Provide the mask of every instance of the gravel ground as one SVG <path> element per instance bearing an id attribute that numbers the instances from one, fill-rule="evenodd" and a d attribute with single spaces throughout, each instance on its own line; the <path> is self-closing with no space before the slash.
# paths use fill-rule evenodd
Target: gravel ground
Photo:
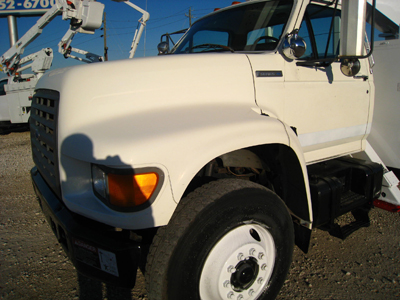
<path id="1" fill-rule="evenodd" d="M 28 132 L 15 132 L 0 136 L 0 299 L 147 299 L 143 276 L 139 271 L 136 287 L 132 290 L 118 288 L 78 275 L 54 237 L 41 212 L 33 191 L 29 176 L 29 171 L 33 165 L 31 158 Z M 295 249 L 291 270 L 278 299 L 372 299 L 400 299 L 400 213 L 391 213 L 375 208 L 371 214 L 371 226 L 357 231 L 345 241 L 332 237 L 327 233 L 319 230 L 314 230 L 309 253 L 304 255 L 300 250 Z M 341 219 L 346 220 L 350 216 L 345 216 Z"/>

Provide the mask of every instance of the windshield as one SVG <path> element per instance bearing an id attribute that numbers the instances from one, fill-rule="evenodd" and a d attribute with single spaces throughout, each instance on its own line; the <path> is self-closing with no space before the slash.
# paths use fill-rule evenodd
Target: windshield
<path id="1" fill-rule="evenodd" d="M 258 1 L 254 3 L 242 5 L 236 5 L 226 10 L 222 10 L 215 13 L 196 22 L 176 46 L 172 49 L 171 53 L 188 53 L 228 51 L 259 51 L 274 50 L 277 46 L 285 27 L 291 12 L 293 4 L 293 0 L 271 0 L 269 1 Z"/>

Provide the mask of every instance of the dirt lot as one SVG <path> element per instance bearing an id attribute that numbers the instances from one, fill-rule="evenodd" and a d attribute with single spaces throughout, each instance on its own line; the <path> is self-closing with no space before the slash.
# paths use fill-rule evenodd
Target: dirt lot
<path id="1" fill-rule="evenodd" d="M 16 132 L 0 136 L 0 271 L 0 299 L 147 299 L 143 277 L 139 272 L 137 287 L 131 291 L 118 288 L 80 276 L 66 257 L 47 224 L 36 201 L 29 177 L 29 171 L 33 165 L 31 158 L 28 132 Z M 278 299 L 372 299 L 400 299 L 400 215 L 374 208 L 371 214 L 371 226 L 358 231 L 344 241 L 339 240 L 322 231 L 314 231 L 309 253 L 305 255 L 296 248 L 290 273 Z"/>

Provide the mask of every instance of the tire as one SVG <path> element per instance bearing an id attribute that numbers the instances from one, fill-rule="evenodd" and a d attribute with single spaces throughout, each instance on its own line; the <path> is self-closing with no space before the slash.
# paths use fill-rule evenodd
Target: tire
<path id="1" fill-rule="evenodd" d="M 237 179 L 224 179 L 209 183 L 197 189 L 182 200 L 168 225 L 159 229 L 151 246 L 146 268 L 146 286 L 150 300 L 172 300 L 185 299 L 206 300 L 237 299 L 248 300 L 257 299 L 262 300 L 275 298 L 282 287 L 291 263 L 294 243 L 293 223 L 284 202 L 274 193 L 255 183 Z"/>

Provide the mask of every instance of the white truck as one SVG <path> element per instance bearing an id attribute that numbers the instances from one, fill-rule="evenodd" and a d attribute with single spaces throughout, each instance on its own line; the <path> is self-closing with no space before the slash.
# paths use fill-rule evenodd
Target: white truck
<path id="1" fill-rule="evenodd" d="M 0 80 L 0 131 L 10 127 L 14 127 L 18 124 L 26 124 L 30 116 L 31 102 L 36 83 L 45 72 L 51 68 L 53 57 L 53 50 L 50 48 L 45 48 L 33 54 L 23 57 L 22 56 L 26 47 L 36 39 L 42 32 L 45 27 L 57 16 L 61 14 L 63 20 L 69 20 L 70 24 L 69 28 L 58 44 L 58 52 L 62 54 L 65 58 L 72 58 L 86 63 L 101 62 L 105 59 L 102 56 L 80 49 L 71 46 L 72 40 L 77 33 L 93 34 L 102 24 L 104 8 L 104 4 L 93 0 L 57 0 L 55 3 L 15 44 L 0 57 L 1 71 L 7 74 L 8 78 Z M 128 1 L 118 0 L 112 0 L 116 2 L 122 2 L 133 8 L 142 14 L 135 32 L 130 52 L 129 58 L 133 58 L 145 25 L 149 18 L 149 14 L 139 7 Z M 22 72 L 30 68 L 33 74 L 23 74 Z"/>
<path id="2" fill-rule="evenodd" d="M 312 228 L 321 228 L 341 238 L 369 224 L 368 214 L 381 190 L 384 168 L 378 163 L 356 159 L 351 155 L 365 151 L 371 126 L 374 103 L 374 83 L 365 38 L 366 1 L 353 1 L 267 0 L 256 0 L 239 3 L 217 10 L 195 22 L 175 46 L 166 55 L 80 66 L 52 71 L 43 76 L 36 86 L 30 122 L 33 159 L 36 165 L 31 172 L 33 184 L 41 207 L 54 233 L 78 271 L 101 280 L 128 287 L 135 285 L 137 267 L 145 271 L 148 299 L 274 299 L 282 286 L 290 266 L 294 244 L 307 252 Z M 354 222 L 341 227 L 334 221 L 337 217 L 352 212 Z"/>
<path id="3" fill-rule="evenodd" d="M 35 53 L 29 55 L 21 59 L 17 59 L 18 63 L 9 64 L 3 59 L 4 65 L 4 72 L 8 73 L 8 77 L 0 80 L 0 133 L 1 133 L 10 127 L 17 127 L 26 125 L 29 119 L 31 102 L 35 86 L 38 80 L 51 66 L 53 58 L 53 50 L 50 48 L 43 48 L 43 49 Z M 22 74 L 22 72 L 27 69 L 31 69 L 33 73 L 29 74 Z M 22 44 L 19 50 L 23 52 Z"/>
<path id="4" fill-rule="evenodd" d="M 22 56 L 26 47 L 36 39 L 41 34 L 43 30 L 57 15 L 62 14 L 63 20 L 71 20 L 70 28 L 61 40 L 59 44 L 59 52 L 66 57 L 73 57 L 86 62 L 90 62 L 101 61 L 101 57 L 85 51 L 77 49 L 81 54 L 85 54 L 86 59 L 70 55 L 71 49 L 70 43 L 77 32 L 92 33 L 102 25 L 102 16 L 104 8 L 103 4 L 90 0 L 74 0 L 70 1 L 62 0 L 57 0 L 54 6 L 49 9 L 15 44 L 0 57 L 1 70 L 8 75 L 8 78 L 1 80 L 0 101 L 0 130 L 15 126 L 19 124 L 27 124 L 30 114 L 32 96 L 37 82 L 44 73 L 51 68 L 53 57 L 53 50 L 50 48 L 45 48 L 33 54 L 23 57 Z M 31 69 L 32 74 L 22 74 L 26 69 Z"/>

